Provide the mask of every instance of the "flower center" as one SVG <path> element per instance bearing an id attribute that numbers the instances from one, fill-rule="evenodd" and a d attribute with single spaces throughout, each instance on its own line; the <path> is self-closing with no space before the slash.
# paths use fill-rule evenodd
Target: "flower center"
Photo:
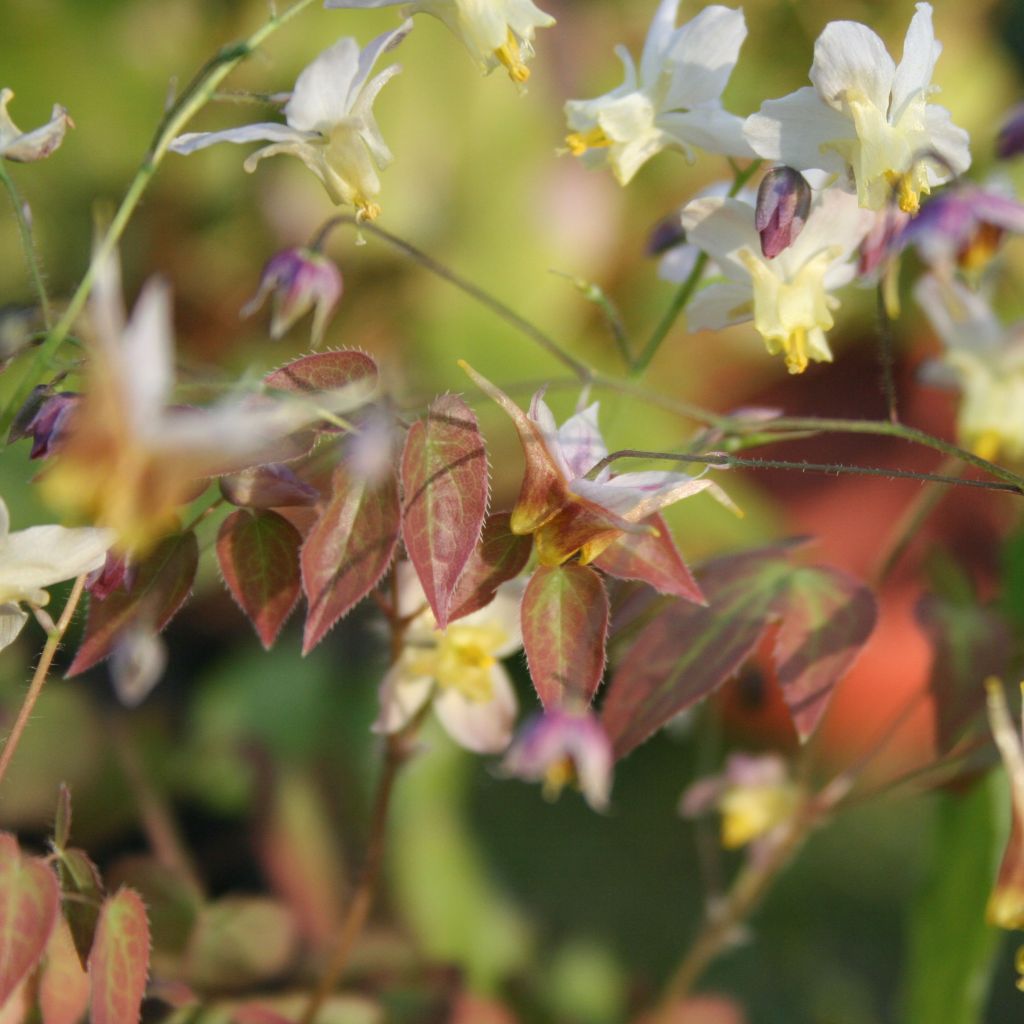
<path id="1" fill-rule="evenodd" d="M 570 152 L 574 156 L 581 156 L 589 149 L 611 147 L 615 141 L 608 137 L 601 127 L 596 126 L 586 132 L 577 132 L 567 135 L 565 140 Z"/>
<path id="2" fill-rule="evenodd" d="M 505 633 L 494 625 L 473 626 L 455 624 L 437 636 L 438 642 L 436 650 L 422 657 L 417 668 L 420 674 L 433 676 L 442 688 L 455 689 L 469 700 L 482 703 L 493 699 L 492 670 L 496 663 L 495 653 L 507 640 Z"/>
<path id="3" fill-rule="evenodd" d="M 494 51 L 494 55 L 507 70 L 510 77 L 514 82 L 521 84 L 526 82 L 530 76 L 530 71 L 523 60 L 518 40 L 510 27 L 509 27 L 506 42 Z"/>
<path id="4" fill-rule="evenodd" d="M 542 785 L 542 793 L 546 800 L 553 801 L 557 799 L 566 785 L 578 784 L 578 778 L 575 765 L 570 755 L 565 755 L 550 764 L 545 772 Z"/>

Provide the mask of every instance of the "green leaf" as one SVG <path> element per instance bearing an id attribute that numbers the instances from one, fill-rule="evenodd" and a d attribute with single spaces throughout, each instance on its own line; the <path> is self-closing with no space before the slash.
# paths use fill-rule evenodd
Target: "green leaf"
<path id="1" fill-rule="evenodd" d="M 402 534 L 405 546 L 440 629 L 445 628 L 454 590 L 479 540 L 489 498 L 489 481 L 486 451 L 475 415 L 460 397 L 446 394 L 432 402 L 426 420 L 415 423 L 408 433 L 402 457 L 401 474 L 403 491 Z"/>
<path id="2" fill-rule="evenodd" d="M 911 908 L 910 921 L 905 1021 L 910 1024 L 982 1024 L 985 1005 L 994 960 L 999 948 L 1001 933 L 986 923 L 985 907 L 1006 835 L 1009 800 L 1001 773 L 991 773 L 964 793 L 946 792 L 936 793 L 935 824 L 931 865 Z"/>
<path id="3" fill-rule="evenodd" d="M 61 890 L 68 898 L 63 901 L 63 908 L 82 966 L 86 966 L 95 936 L 101 904 L 103 900 L 103 883 L 98 869 L 84 851 L 76 848 L 59 849 L 57 864 Z"/>
<path id="4" fill-rule="evenodd" d="M 149 964 L 150 936 L 145 907 L 139 895 L 129 888 L 122 888 L 113 896 L 106 899 L 101 910 L 95 939 L 88 963 L 91 986 L 91 1024 L 138 1024 Z"/>

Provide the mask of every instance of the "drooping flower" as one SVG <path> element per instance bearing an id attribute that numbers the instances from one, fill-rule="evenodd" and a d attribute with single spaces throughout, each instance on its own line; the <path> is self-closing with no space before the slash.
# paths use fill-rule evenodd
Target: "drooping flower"
<path id="1" fill-rule="evenodd" d="M 560 428 L 543 398 L 543 390 L 536 393 L 526 414 L 503 392 L 462 361 L 461 366 L 487 395 L 497 402 L 514 421 L 524 449 L 526 468 L 520 495 L 511 516 L 512 533 L 534 535 L 535 549 L 542 565 L 558 566 L 576 554 L 583 565 L 598 558 L 609 546 L 625 535 L 650 536 L 651 528 L 643 522 L 666 506 L 704 490 L 735 511 L 735 507 L 716 483 L 677 472 L 653 471 L 612 474 L 610 467 L 600 465 L 609 453 L 597 426 L 598 402 L 570 418 Z"/>
<path id="2" fill-rule="evenodd" d="M 46 605 L 49 599 L 46 587 L 96 570 L 103 565 L 107 551 L 115 539 L 114 533 L 106 529 L 87 527 L 70 529 L 57 525 L 36 526 L 11 533 L 9 527 L 9 514 L 5 503 L 0 498 L 0 650 L 16 640 L 29 615 L 19 606 L 24 603 L 40 607 Z"/>
<path id="3" fill-rule="evenodd" d="M 283 336 L 293 324 L 312 309 L 311 345 L 316 349 L 321 344 L 326 326 L 342 294 L 343 286 L 341 274 L 336 264 L 319 252 L 303 248 L 289 248 L 274 255 L 264 267 L 257 293 L 241 310 L 242 317 L 250 316 L 260 309 L 269 295 L 272 303 L 271 337 L 276 340 Z"/>
<path id="4" fill-rule="evenodd" d="M 57 103 L 53 107 L 50 121 L 40 127 L 28 132 L 22 132 L 11 119 L 7 108 L 14 95 L 12 89 L 4 88 L 0 91 L 0 158 L 18 162 L 34 162 L 48 157 L 61 145 L 68 127 L 75 127 L 65 107 Z"/>
<path id="5" fill-rule="evenodd" d="M 564 107 L 570 132 L 566 140 L 570 152 L 592 166 L 610 165 L 619 183 L 626 186 L 644 163 L 666 147 L 680 150 L 692 161 L 694 148 L 740 157 L 753 155 L 742 133 L 742 120 L 722 109 L 721 97 L 747 33 L 742 11 L 714 5 L 705 8 L 692 21 L 676 28 L 679 0 L 661 0 L 646 40 L 638 69 L 625 47 L 615 49 L 626 70 L 623 84 L 605 95 L 589 100 L 569 100 Z"/>
<path id="6" fill-rule="evenodd" d="M 802 373 L 810 361 L 832 361 L 832 355 L 825 334 L 834 324 L 832 313 L 840 304 L 830 293 L 855 278 L 856 268 L 850 257 L 871 225 L 872 215 L 858 208 L 855 198 L 839 189 L 828 189 L 815 200 L 799 238 L 772 260 L 761 254 L 761 240 L 755 225 L 755 209 L 748 204 L 734 199 L 706 198 L 693 201 L 683 210 L 682 221 L 690 242 L 707 252 L 716 262 L 727 281 L 710 285 L 698 292 L 686 311 L 689 330 L 716 329 L 752 319 L 770 354 L 783 353 L 789 373 Z"/>
<path id="7" fill-rule="evenodd" d="M 334 203 L 352 205 L 360 218 L 371 220 L 380 213 L 376 198 L 381 189 L 377 169 L 384 169 L 393 159 L 373 115 L 372 105 L 382 88 L 401 68 L 392 64 L 371 79 L 370 75 L 380 55 L 398 45 L 412 27 L 408 20 L 398 28 L 376 38 L 360 51 L 355 39 L 344 37 L 322 53 L 298 76 L 293 93 L 284 108 L 287 123 L 259 123 L 221 131 L 183 134 L 172 143 L 171 150 L 185 155 L 219 142 L 246 143 L 263 140 L 272 143 L 251 154 L 242 166 L 251 173 L 262 159 L 284 153 L 298 157 L 321 181 Z"/>
<path id="8" fill-rule="evenodd" d="M 509 744 L 518 706 L 511 680 L 500 661 L 522 647 L 519 614 L 521 588 L 514 581 L 501 585 L 492 603 L 450 624 L 445 630 L 439 630 L 411 563 L 402 562 L 395 568 L 398 575 L 398 598 L 396 612 L 401 617 L 413 616 L 405 632 L 402 653 L 383 679 L 380 690 L 380 713 L 372 729 L 386 735 L 401 731 L 430 703 L 440 722 L 455 741 L 470 751 L 483 754 L 502 752 Z"/>
<path id="9" fill-rule="evenodd" d="M 55 392 L 50 385 L 40 385 L 35 388 L 22 408 L 14 418 L 8 438 L 9 443 L 32 436 L 33 442 L 30 454 L 31 459 L 45 458 L 58 449 L 70 415 L 80 397 L 76 392 Z"/>
<path id="10" fill-rule="evenodd" d="M 587 709 L 577 711 L 557 708 L 537 716 L 525 725 L 501 764 L 501 773 L 531 781 L 543 781 L 545 797 L 552 799 L 558 796 L 566 784 L 573 783 L 579 788 L 587 802 L 595 810 L 602 811 L 607 808 L 612 781 L 613 757 L 611 742 L 596 717 Z"/>
<path id="11" fill-rule="evenodd" d="M 736 753 L 730 755 L 721 774 L 701 779 L 688 788 L 681 799 L 680 812 L 684 817 L 694 817 L 715 809 L 722 815 L 722 845 L 728 849 L 735 849 L 764 838 L 790 819 L 800 803 L 802 791 L 791 777 L 786 762 L 777 755 L 754 756 Z"/>
<path id="12" fill-rule="evenodd" d="M 946 347 L 941 359 L 929 369 L 932 380 L 943 384 L 948 376 L 962 394 L 957 423 L 958 434 L 963 444 L 985 459 L 1001 458 L 1012 463 L 1024 463 L 1024 323 L 1008 328 L 1001 324 L 984 296 L 965 287 L 955 280 L 928 275 L 918 282 L 914 295 Z"/>
<path id="13" fill-rule="evenodd" d="M 476 62 L 487 74 L 499 65 L 504 66 L 513 81 L 521 84 L 528 80 L 530 73 L 526 63 L 533 54 L 534 29 L 552 26 L 556 20 L 541 10 L 530 0 L 325 0 L 325 8 L 377 8 L 402 4 L 406 17 L 421 12 L 436 16 L 458 37 Z"/>
<path id="14" fill-rule="evenodd" d="M 896 66 L 877 35 L 859 22 L 839 21 L 828 24 L 816 41 L 810 77 L 813 84 L 780 99 L 767 101 L 745 122 L 745 135 L 757 154 L 801 169 L 816 168 L 850 176 L 862 207 L 878 210 L 895 194 L 902 210 L 916 213 L 921 193 L 964 172 L 970 165 L 967 132 L 953 124 L 948 110 L 929 101 L 933 69 L 942 47 L 934 38 L 931 4 L 919 2 L 905 38 L 902 61 Z"/>

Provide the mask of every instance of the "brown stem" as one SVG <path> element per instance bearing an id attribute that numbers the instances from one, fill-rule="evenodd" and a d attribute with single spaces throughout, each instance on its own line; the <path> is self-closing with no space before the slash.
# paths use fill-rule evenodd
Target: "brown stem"
<path id="1" fill-rule="evenodd" d="M 86 577 L 82 575 L 76 579 L 62 613 L 53 631 L 49 634 L 16 720 L 0 755 L 0 783 L 3 780 L 46 680 L 53 659 L 83 593 Z"/>

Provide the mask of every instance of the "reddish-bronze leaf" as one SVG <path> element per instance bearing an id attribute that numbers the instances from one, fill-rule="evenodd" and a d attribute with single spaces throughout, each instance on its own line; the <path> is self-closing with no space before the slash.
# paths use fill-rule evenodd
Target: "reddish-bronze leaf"
<path id="1" fill-rule="evenodd" d="M 265 383 L 271 388 L 298 393 L 334 390 L 358 382 L 376 383 L 378 375 L 376 362 L 366 353 L 356 350 L 334 350 L 306 355 L 282 366 L 265 377 Z"/>
<path id="2" fill-rule="evenodd" d="M 522 605 L 522 632 L 531 678 L 542 703 L 547 710 L 574 703 L 589 704 L 600 683 L 605 663 L 605 645 L 609 615 L 607 595 L 600 575 L 588 567 L 573 563 L 557 567 L 540 567 L 528 582 Z"/>
<path id="3" fill-rule="evenodd" d="M 794 725 L 803 742 L 811 735 L 821 719 L 835 686 L 851 667 L 873 631 L 877 615 L 875 598 L 867 587 L 841 570 L 829 567 L 796 568 L 789 579 L 780 610 L 780 624 L 773 652 L 776 674 Z"/>
<path id="4" fill-rule="evenodd" d="M 607 574 L 618 578 L 645 582 L 661 593 L 701 604 L 706 603 L 701 590 L 684 561 L 661 514 L 656 514 L 643 521 L 643 525 L 653 527 L 656 533 L 632 533 L 620 535 L 592 564 Z"/>
<path id="5" fill-rule="evenodd" d="M 90 601 L 88 620 L 82 642 L 67 673 L 68 677 L 77 675 L 109 656 L 121 632 L 137 620 L 143 619 L 157 632 L 163 630 L 190 594 L 198 565 L 198 545 L 194 532 L 164 538 L 151 553 L 135 568 L 130 592 L 121 585 L 101 602 Z"/>
<path id="6" fill-rule="evenodd" d="M 147 915 L 142 899 L 132 889 L 123 888 L 104 901 L 88 966 L 91 985 L 91 1024 L 138 1024 L 149 964 L 150 939 Z"/>
<path id="7" fill-rule="evenodd" d="M 301 587 L 299 560 L 302 538 L 293 525 L 273 511 L 251 512 L 240 510 L 227 517 L 221 525 L 217 542 L 217 556 L 223 577 L 233 597 L 253 624 L 265 649 L 270 649 L 298 600 Z"/>
<path id="8" fill-rule="evenodd" d="M 425 421 L 417 421 L 409 431 L 403 453 L 401 469 L 404 503 L 402 513 L 402 538 L 439 627 L 446 627 L 453 592 L 479 539 L 488 503 L 489 485 L 486 451 L 475 415 L 460 397 L 446 394 L 433 401 Z"/>
<path id="9" fill-rule="evenodd" d="M 330 628 L 375 586 L 391 562 L 399 535 L 401 517 L 397 481 L 393 475 L 374 483 L 351 476 L 342 465 L 335 470 L 332 496 L 304 543 L 301 553 L 302 586 L 309 604 L 304 633 L 303 654 L 317 645 Z"/>
<path id="10" fill-rule="evenodd" d="M 28 973 L 40 962 L 58 918 L 60 897 L 56 876 L 42 859 L 22 855 L 14 835 L 0 832 L 0 1005 L 4 1004 Z"/>
<path id="11" fill-rule="evenodd" d="M 301 479 L 288 465 L 272 464 L 251 468 L 230 476 L 222 477 L 219 482 L 222 495 L 227 501 L 236 506 L 257 509 L 307 506 L 315 504 L 318 494 L 315 488 Z"/>
<path id="12" fill-rule="evenodd" d="M 89 978 L 78 956 L 68 924 L 60 918 L 47 946 L 46 959 L 39 984 L 39 1003 L 43 1024 L 75 1024 L 82 1019 L 89 1004 L 90 988 Z"/>
<path id="13" fill-rule="evenodd" d="M 57 864 L 61 890 L 67 898 L 63 901 L 63 913 L 68 923 L 81 964 L 85 968 L 91 950 L 98 921 L 99 910 L 103 897 L 103 883 L 98 869 L 84 851 L 76 848 L 58 849 Z"/>
<path id="14" fill-rule="evenodd" d="M 512 533 L 508 511 L 490 514 L 485 522 L 480 539 L 469 559 L 453 595 L 448 617 L 449 623 L 489 604 L 501 584 L 516 577 L 526 565 L 530 556 L 532 542 L 531 537 Z"/>

